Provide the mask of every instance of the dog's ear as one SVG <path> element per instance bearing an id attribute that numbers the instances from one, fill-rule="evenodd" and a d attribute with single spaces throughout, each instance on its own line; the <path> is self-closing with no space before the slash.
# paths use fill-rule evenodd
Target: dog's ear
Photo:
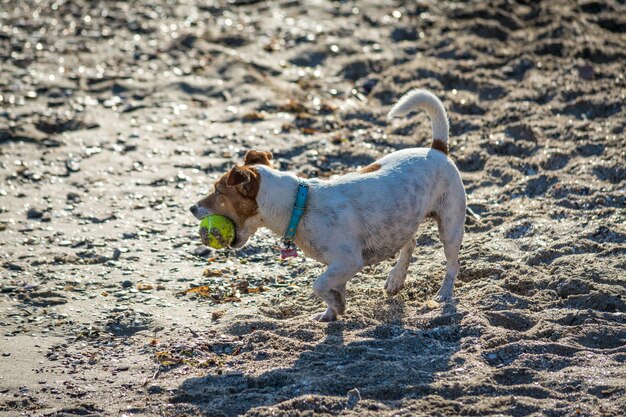
<path id="1" fill-rule="evenodd" d="M 244 196 L 254 198 L 258 192 L 260 183 L 259 185 L 258 173 L 252 168 L 250 168 L 235 166 L 229 173 L 226 183 L 228 187 L 235 187 L 240 194 Z"/>
<path id="2" fill-rule="evenodd" d="M 271 152 L 266 151 L 250 150 L 245 154 L 244 161 L 245 165 L 259 164 L 269 166 L 271 166 L 270 160 L 271 160 L 273 156 Z"/>
<path id="3" fill-rule="evenodd" d="M 228 187 L 231 187 L 240 185 L 244 185 L 250 182 L 250 172 L 242 168 L 244 167 L 235 166 L 229 173 L 226 183 Z"/>

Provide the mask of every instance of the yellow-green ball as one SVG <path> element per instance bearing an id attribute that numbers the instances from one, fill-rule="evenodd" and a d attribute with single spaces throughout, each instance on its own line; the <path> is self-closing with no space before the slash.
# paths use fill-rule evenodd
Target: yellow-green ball
<path id="1" fill-rule="evenodd" d="M 221 249 L 230 245 L 235 237 L 235 225 L 229 218 L 219 215 L 210 215 L 201 220 L 200 227 L 200 236 L 205 244 L 215 249 Z"/>

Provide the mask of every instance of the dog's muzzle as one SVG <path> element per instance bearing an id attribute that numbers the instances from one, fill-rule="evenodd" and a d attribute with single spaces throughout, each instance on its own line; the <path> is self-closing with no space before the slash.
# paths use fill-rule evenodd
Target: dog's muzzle
<path id="1" fill-rule="evenodd" d="M 208 210 L 206 208 L 198 206 L 199 205 L 193 204 L 195 205 L 190 206 L 189 210 L 198 220 L 202 220 L 203 218 L 208 216 L 210 214 Z"/>

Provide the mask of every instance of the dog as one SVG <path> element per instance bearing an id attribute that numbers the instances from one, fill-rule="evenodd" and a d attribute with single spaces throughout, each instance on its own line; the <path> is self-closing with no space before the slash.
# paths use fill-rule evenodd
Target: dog
<path id="1" fill-rule="evenodd" d="M 399 292 L 404 286 L 410 260 L 416 244 L 415 233 L 426 217 L 435 219 L 447 262 L 445 275 L 435 300 L 442 302 L 452 299 L 454 282 L 460 270 L 459 253 L 464 233 L 466 195 L 459 171 L 448 155 L 449 126 L 446 111 L 441 101 L 431 92 L 424 90 L 412 90 L 401 98 L 390 110 L 388 118 L 406 115 L 416 109 L 426 110 L 431 120 L 433 138 L 431 148 L 413 148 L 396 151 L 357 171 L 328 180 L 308 179 L 308 199 L 294 239 L 305 255 L 327 265 L 326 270 L 313 282 L 313 292 L 325 301 L 328 309 L 312 318 L 321 321 L 332 321 L 345 312 L 345 284 L 365 266 L 375 264 L 399 254 L 397 262 L 389 273 L 384 286 L 386 293 L 391 296 Z M 280 235 L 289 227 L 295 200 L 301 180 L 293 174 L 272 168 L 272 152 L 251 150 L 246 153 L 243 165 L 234 167 L 215 183 L 214 191 L 189 209 L 199 220 L 210 214 L 224 215 L 232 219 L 236 227 L 235 238 L 231 244 L 233 248 L 242 248 L 259 227 L 265 227 Z"/>

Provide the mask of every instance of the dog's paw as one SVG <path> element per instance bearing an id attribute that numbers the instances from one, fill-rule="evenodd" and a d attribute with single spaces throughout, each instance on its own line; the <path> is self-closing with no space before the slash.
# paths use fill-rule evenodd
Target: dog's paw
<path id="1" fill-rule="evenodd" d="M 326 311 L 322 313 L 315 314 L 310 318 L 313 320 L 321 322 L 329 322 L 334 321 L 336 320 L 336 316 L 332 310 L 331 309 L 327 309 Z"/>
<path id="2" fill-rule="evenodd" d="M 393 269 L 389 274 L 384 286 L 384 290 L 385 290 L 388 296 L 392 296 L 396 294 L 404 288 L 405 281 L 406 275 L 395 274 Z"/>

